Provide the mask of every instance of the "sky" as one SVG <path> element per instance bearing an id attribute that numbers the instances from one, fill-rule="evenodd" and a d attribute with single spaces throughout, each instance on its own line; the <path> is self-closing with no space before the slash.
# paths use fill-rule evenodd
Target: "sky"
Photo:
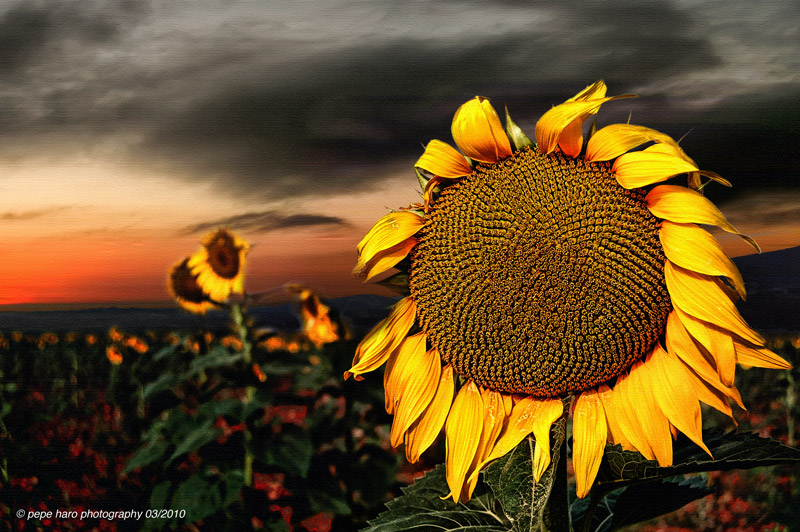
<path id="1" fill-rule="evenodd" d="M 476 95 L 488 96 L 499 111 L 506 104 L 516 122 L 531 135 L 539 115 L 598 79 L 605 79 L 611 94 L 635 93 L 639 97 L 605 104 L 597 117 L 600 125 L 629 120 L 677 137 L 702 169 L 716 171 L 733 183 L 732 190 L 712 184 L 705 191 L 737 228 L 757 239 L 765 252 L 800 245 L 800 164 L 796 155 L 800 117 L 800 21 L 792 0 L 756 4 L 739 0 L 582 2 L 476 1 L 472 2 L 159 0 L 22 0 L 0 2 L 0 304 L 168 302 L 165 281 L 169 267 L 197 249 L 204 234 L 218 226 L 229 226 L 252 244 L 247 271 L 247 291 L 267 290 L 288 282 L 303 282 L 328 298 L 366 292 L 389 294 L 380 287 L 362 285 L 349 274 L 356 260 L 355 245 L 380 215 L 420 199 L 413 166 L 428 139 L 450 140 L 450 123 L 457 106 Z M 733 256 L 751 252 L 739 239 L 719 233 L 724 248 Z"/>

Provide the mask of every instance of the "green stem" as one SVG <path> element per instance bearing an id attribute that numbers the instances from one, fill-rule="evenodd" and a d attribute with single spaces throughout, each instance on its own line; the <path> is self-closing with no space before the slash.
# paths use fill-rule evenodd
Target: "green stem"
<path id="1" fill-rule="evenodd" d="M 552 488 L 543 517 L 543 530 L 549 532 L 573 532 L 569 511 L 568 488 L 567 461 L 567 445 L 563 438 L 560 442 L 553 442 L 559 445 L 557 452 L 553 457 L 555 468 L 555 477 Z M 559 421 L 565 424 L 565 418 Z"/>
<path id="2" fill-rule="evenodd" d="M 249 340 L 249 333 L 241 304 L 236 304 L 231 306 L 231 313 L 236 331 L 242 346 L 242 357 L 246 372 L 250 372 L 250 366 L 252 359 L 252 346 Z M 243 474 L 245 486 L 252 487 L 253 477 L 253 466 L 254 456 L 251 448 L 252 434 L 248 426 L 245 424 L 244 437 L 244 442 L 245 450 Z M 244 402 L 249 403 L 254 399 L 256 391 L 255 386 L 247 386 Z"/>

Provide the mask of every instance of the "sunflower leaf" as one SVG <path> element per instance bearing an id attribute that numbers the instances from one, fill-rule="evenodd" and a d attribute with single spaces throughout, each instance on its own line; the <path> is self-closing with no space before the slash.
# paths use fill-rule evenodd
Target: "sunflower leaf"
<path id="1" fill-rule="evenodd" d="M 658 467 L 657 462 L 645 459 L 640 453 L 629 451 L 623 451 L 619 445 L 607 446 L 598 477 L 597 487 L 601 487 L 605 491 L 616 489 L 622 483 L 660 479 L 690 473 L 722 470 L 741 469 L 790 463 L 800 463 L 800 449 L 786 446 L 777 441 L 750 433 L 707 431 L 702 437 L 713 456 L 713 459 L 686 438 L 681 436 L 675 443 L 673 465 L 669 467 Z"/>
<path id="2" fill-rule="evenodd" d="M 446 482 L 444 466 L 440 465 L 408 487 L 403 488 L 403 495 L 387 503 L 387 510 L 368 522 L 369 526 L 361 532 L 420 532 L 429 530 L 461 532 L 508 532 L 508 522 L 494 512 L 493 498 L 480 482 L 468 503 L 455 505 L 451 500 L 441 499 L 450 493 Z"/>
<path id="3" fill-rule="evenodd" d="M 565 445 L 566 421 L 563 416 L 551 429 L 551 462 L 538 483 L 533 480 L 535 441 L 530 435 L 511 451 L 488 466 L 484 472 L 484 478 L 491 488 L 501 505 L 515 532 L 568 530 L 569 525 L 554 505 L 559 503 L 557 480 L 559 466 L 566 466 L 559 461 L 565 459 L 560 448 Z M 551 495 L 557 495 L 551 503 Z"/>
<path id="4" fill-rule="evenodd" d="M 701 477 L 658 480 L 641 485 L 623 488 L 608 494 L 592 511 L 591 526 L 585 529 L 583 521 L 592 503 L 591 498 L 575 499 L 571 507 L 572 522 L 576 530 L 591 530 L 595 532 L 606 532 L 656 517 L 677 510 L 692 501 L 714 492 L 707 484 L 706 478 Z"/>

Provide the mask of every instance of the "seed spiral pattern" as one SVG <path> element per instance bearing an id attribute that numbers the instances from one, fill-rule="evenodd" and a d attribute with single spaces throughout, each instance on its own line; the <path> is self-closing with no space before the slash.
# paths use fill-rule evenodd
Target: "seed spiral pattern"
<path id="1" fill-rule="evenodd" d="M 650 350 L 664 329 L 671 305 L 663 273 L 665 259 L 658 237 L 657 221 L 644 204 L 644 191 L 623 189 L 615 180 L 609 163 L 568 159 L 556 154 L 545 155 L 526 149 L 492 165 L 479 165 L 473 173 L 445 189 L 434 202 L 411 255 L 410 289 L 417 306 L 418 320 L 444 361 L 453 365 L 455 372 L 495 391 L 549 397 L 581 391 L 616 377 Z"/>

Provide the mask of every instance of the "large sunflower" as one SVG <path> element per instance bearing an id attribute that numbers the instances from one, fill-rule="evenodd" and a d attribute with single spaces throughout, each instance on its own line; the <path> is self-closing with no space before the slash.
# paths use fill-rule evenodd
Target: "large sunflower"
<path id="1" fill-rule="evenodd" d="M 593 483 L 607 442 L 619 444 L 665 466 L 672 465 L 672 440 L 679 430 L 708 452 L 702 438 L 700 401 L 732 416 L 730 401 L 743 405 L 734 383 L 735 364 L 786 369 L 790 364 L 764 347 L 764 339 L 743 321 L 733 302 L 746 295 L 741 275 L 703 224 L 740 234 L 702 193 L 703 177 L 730 185 L 716 173 L 700 170 L 671 137 L 650 128 L 628 124 L 612 124 L 583 139 L 583 125 L 607 101 L 622 97 L 606 97 L 605 83 L 599 81 L 542 115 L 535 128 L 535 144 L 507 115 L 505 130 L 487 98 L 477 97 L 462 105 L 455 114 L 451 134 L 463 154 L 444 142 L 432 139 L 415 166 L 424 191 L 424 203 L 384 215 L 359 244 L 356 274 L 366 281 L 396 266 L 401 271 L 388 282 L 407 287 L 407 294 L 358 346 L 352 367 L 345 375 L 360 377 L 385 363 L 386 409 L 394 415 L 391 444 L 404 444 L 408 459 L 415 462 L 445 426 L 447 481 L 453 501 L 470 499 L 482 466 L 508 452 L 530 433 L 535 436 L 534 476 L 537 482 L 550 463 L 549 427 L 564 413 L 562 398 L 573 398 L 573 459 L 578 496 L 584 497 Z M 688 174 L 688 185 L 656 184 Z"/>

